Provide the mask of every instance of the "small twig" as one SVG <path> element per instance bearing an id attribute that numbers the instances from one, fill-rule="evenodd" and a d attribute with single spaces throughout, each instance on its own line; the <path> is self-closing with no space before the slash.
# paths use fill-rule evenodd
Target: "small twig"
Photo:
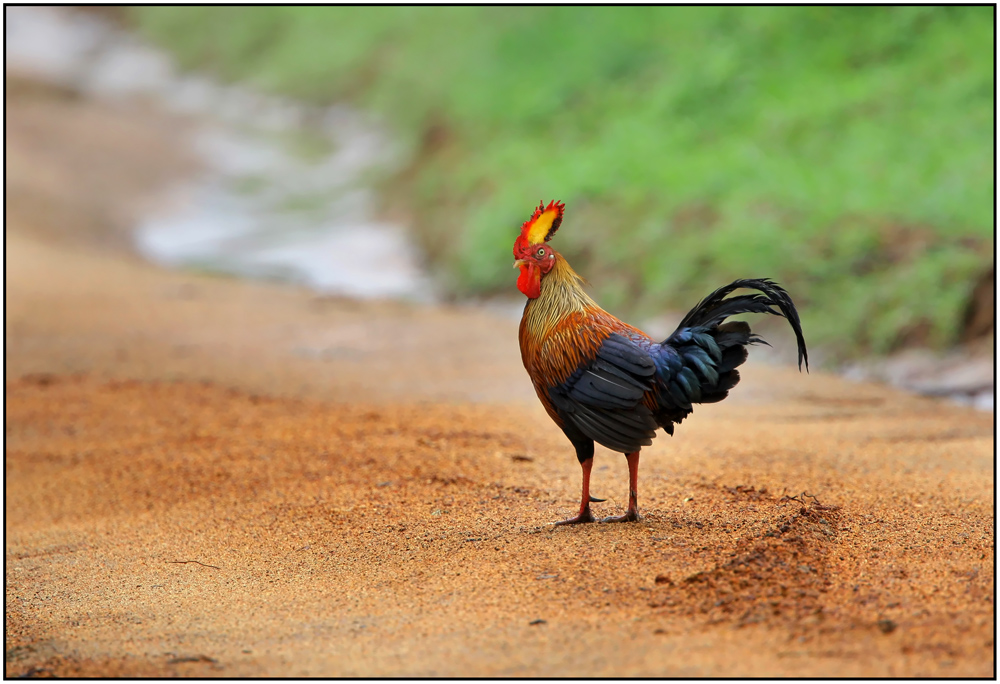
<path id="1" fill-rule="evenodd" d="M 783 494 L 781 498 L 779 499 L 777 503 L 783 503 L 793 501 L 804 505 L 805 502 L 797 496 L 788 496 L 787 494 Z"/>
<path id="2" fill-rule="evenodd" d="M 777 503 L 781 503 L 790 501 L 794 501 L 802 505 L 806 504 L 805 498 L 811 498 L 817 504 L 819 504 L 818 499 L 813 495 L 803 492 L 795 496 L 789 496 L 785 493 Z"/>
<path id="3" fill-rule="evenodd" d="M 793 501 L 798 503 L 804 507 L 807 505 L 806 498 L 812 499 L 811 505 L 814 510 L 823 511 L 838 511 L 842 507 L 835 505 L 825 505 L 820 502 L 816 496 L 805 492 L 803 492 L 796 496 L 783 495 L 777 502 L 779 504 Z"/>
<path id="4" fill-rule="evenodd" d="M 197 656 L 189 656 L 175 657 L 167 661 L 167 664 L 176 664 L 188 662 L 205 662 L 214 664 L 219 662 L 215 659 L 202 654 Z"/>
<path id="5" fill-rule="evenodd" d="M 221 568 L 217 566 L 206 564 L 196 560 L 180 560 L 176 561 L 167 561 L 167 563 L 178 564 L 196 563 L 202 566 L 215 569 L 220 570 Z"/>

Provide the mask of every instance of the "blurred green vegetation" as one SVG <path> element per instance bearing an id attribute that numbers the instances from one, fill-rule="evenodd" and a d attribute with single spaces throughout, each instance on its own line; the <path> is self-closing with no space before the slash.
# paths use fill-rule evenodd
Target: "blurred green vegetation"
<path id="1" fill-rule="evenodd" d="M 973 280 L 993 261 L 994 17 L 993 7 L 472 7 L 181 7 L 138 7 L 132 16 L 145 34 L 175 53 L 181 65 L 312 101 L 348 100 L 377 113 L 393 126 L 410 154 L 410 166 L 391 181 L 389 194 L 414 214 L 419 237 L 453 293 L 514 291 L 510 249 L 519 227 L 539 200 L 563 199 L 568 213 L 555 244 L 590 281 L 605 309 L 631 317 L 690 307 L 710 290 L 737 277 L 773 277 L 786 286 L 798 303 L 809 343 L 822 343 L 838 356 L 885 352 L 908 343 L 941 347 L 953 342 Z"/>

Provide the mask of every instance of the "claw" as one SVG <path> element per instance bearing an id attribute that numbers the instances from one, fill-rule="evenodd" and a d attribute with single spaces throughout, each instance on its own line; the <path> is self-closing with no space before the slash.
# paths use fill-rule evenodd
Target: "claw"
<path id="1" fill-rule="evenodd" d="M 605 499 L 600 499 L 590 495 L 589 498 L 589 502 L 593 503 L 600 502 L 604 502 L 607 500 Z"/>
<path id="2" fill-rule="evenodd" d="M 562 520 L 552 523 L 555 526 L 568 525 L 597 522 L 589 510 L 584 511 L 572 518 Z"/>
<path id="3" fill-rule="evenodd" d="M 628 522 L 640 521 L 642 518 L 637 511 L 629 510 L 625 514 L 618 516 L 609 516 L 600 520 L 600 522 L 605 523 Z"/>

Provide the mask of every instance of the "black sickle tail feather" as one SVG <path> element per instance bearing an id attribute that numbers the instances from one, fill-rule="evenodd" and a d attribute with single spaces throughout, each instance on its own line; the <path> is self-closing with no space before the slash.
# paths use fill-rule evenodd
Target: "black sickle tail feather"
<path id="1" fill-rule="evenodd" d="M 804 362 L 808 371 L 808 356 L 797 311 L 787 292 L 769 279 L 747 279 L 736 281 L 711 293 L 686 315 L 673 334 L 664 341 L 653 354 L 657 370 L 657 397 L 658 409 L 653 415 L 657 423 L 672 434 L 672 423 L 679 422 L 690 413 L 693 403 L 713 403 L 723 400 L 740 379 L 737 368 L 748 358 L 747 345 L 767 342 L 752 333 L 748 324 L 741 321 L 724 322 L 729 316 L 745 313 L 766 313 L 785 317 L 789 322 L 797 339 L 799 368 Z M 757 289 L 761 294 L 726 297 L 739 288 Z"/>
<path id="2" fill-rule="evenodd" d="M 773 281 L 766 279 L 742 279 L 718 289 L 705 298 L 688 313 L 678 326 L 678 331 L 684 328 L 703 327 L 709 328 L 717 326 L 730 316 L 743 313 L 765 313 L 782 316 L 788 320 L 796 337 L 798 352 L 798 363 L 800 371 L 804 362 L 808 372 L 808 355 L 797 310 L 787 292 Z M 740 288 L 755 289 L 763 294 L 745 295 L 727 298 L 732 292 Z M 753 336 L 749 343 L 764 341 Z"/>

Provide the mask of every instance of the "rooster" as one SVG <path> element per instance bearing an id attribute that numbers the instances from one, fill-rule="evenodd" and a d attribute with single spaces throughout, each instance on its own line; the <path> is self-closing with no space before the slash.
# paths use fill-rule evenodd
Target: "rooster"
<path id="1" fill-rule="evenodd" d="M 603 311 L 583 289 L 583 280 L 571 267 L 565 258 L 547 244 L 562 223 L 565 204 L 553 201 L 546 206 L 542 202 L 523 226 L 514 244 L 515 268 L 521 269 L 516 286 L 528 298 L 519 327 L 521 357 L 543 407 L 573 445 L 582 468 L 582 500 L 577 516 L 554 523 L 559 525 L 595 522 L 589 503 L 603 501 L 592 497 L 589 490 L 595 442 L 625 455 L 629 472 L 629 506 L 623 515 L 604 518 L 602 522 L 638 521 L 637 482 L 640 447 L 650 445 L 658 427 L 673 435 L 673 427 L 692 412 L 693 404 L 720 402 L 739 381 L 738 367 L 748 358 L 747 345 L 767 342 L 752 333 L 747 322 L 725 320 L 730 316 L 746 313 L 766 313 L 786 317 L 797 339 L 799 369 L 809 362 L 797 311 L 787 292 L 769 279 L 740 279 L 711 293 L 685 316 L 675 331 L 662 342 L 654 342 L 647 334 Z M 760 294 L 727 297 L 740 287 L 757 290 Z"/>

